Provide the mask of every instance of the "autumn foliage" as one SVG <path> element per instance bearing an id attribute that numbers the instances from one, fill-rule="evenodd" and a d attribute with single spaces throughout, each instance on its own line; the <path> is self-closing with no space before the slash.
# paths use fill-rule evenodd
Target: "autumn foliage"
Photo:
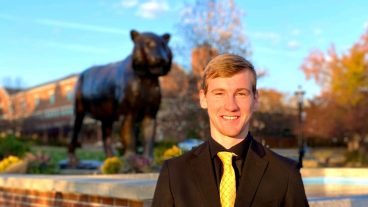
<path id="1" fill-rule="evenodd" d="M 336 50 L 334 46 L 331 46 L 326 53 L 319 50 L 312 51 L 302 64 L 301 68 L 308 79 L 313 79 L 322 87 L 322 92 L 320 96 L 311 101 L 310 107 L 306 109 L 307 115 L 306 117 L 305 130 L 309 136 L 316 137 L 356 140 L 362 143 L 368 132 L 368 90 L 368 31 L 366 31 L 355 44 L 352 45 L 350 49 L 340 54 Z"/>

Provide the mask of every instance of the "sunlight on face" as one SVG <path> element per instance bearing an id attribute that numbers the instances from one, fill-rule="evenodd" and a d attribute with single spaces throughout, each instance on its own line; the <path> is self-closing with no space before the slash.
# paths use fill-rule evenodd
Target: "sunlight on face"
<path id="1" fill-rule="evenodd" d="M 209 120 L 210 118 L 211 136 L 215 139 L 219 139 L 234 138 L 241 139 L 246 137 L 249 129 L 249 121 L 255 108 L 257 101 L 257 95 L 252 93 L 252 74 L 248 71 L 244 70 L 228 78 L 216 78 L 208 80 L 208 89 L 206 95 L 202 89 L 200 92 L 200 101 L 201 107 L 208 110 Z"/>

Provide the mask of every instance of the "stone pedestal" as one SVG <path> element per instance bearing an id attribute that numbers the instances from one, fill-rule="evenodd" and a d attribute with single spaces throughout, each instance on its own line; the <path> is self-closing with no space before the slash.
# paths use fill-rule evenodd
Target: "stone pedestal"
<path id="1" fill-rule="evenodd" d="M 109 207 L 149 207 L 153 196 L 158 174 L 143 174 L 111 175 L 107 176 L 103 175 L 81 175 L 77 176 L 63 175 L 57 176 L 23 175 L 5 174 L 0 176 L 0 206 L 31 206 L 35 205 L 54 206 L 73 206 L 96 207 L 100 206 Z"/>

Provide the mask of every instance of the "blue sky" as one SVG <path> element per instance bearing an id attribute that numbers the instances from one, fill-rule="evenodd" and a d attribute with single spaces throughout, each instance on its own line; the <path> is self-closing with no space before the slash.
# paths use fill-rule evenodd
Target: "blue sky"
<path id="1" fill-rule="evenodd" d="M 72 0 L 58 1 L 36 0 L 30 1 L 10 0 L 2 0 L 0 10 L 0 84 L 20 79 L 23 86 L 28 87 L 66 76 L 74 73 L 78 73 L 93 65 L 99 65 L 120 60 L 126 57 L 132 51 L 132 44 L 128 33 L 132 28 L 141 31 L 150 31 L 161 34 L 167 32 L 172 34 L 172 39 L 170 44 L 174 45 L 181 40 L 176 28 L 180 18 L 180 13 L 186 1 L 154 0 Z M 345 51 L 356 41 L 368 26 L 368 1 L 362 0 L 351 1 L 345 0 L 296 1 L 286 0 L 271 1 L 259 0 L 235 0 L 236 4 L 245 14 L 242 20 L 244 30 L 250 41 L 252 54 L 250 58 L 257 68 L 263 68 L 268 71 L 267 76 L 259 80 L 259 87 L 266 88 L 273 88 L 291 95 L 301 84 L 308 97 L 313 97 L 319 93 L 319 87 L 312 81 L 306 81 L 300 67 L 303 60 L 313 48 L 325 50 L 333 43 L 339 52 Z M 187 64 L 191 59 L 177 56 L 174 58 Z"/>

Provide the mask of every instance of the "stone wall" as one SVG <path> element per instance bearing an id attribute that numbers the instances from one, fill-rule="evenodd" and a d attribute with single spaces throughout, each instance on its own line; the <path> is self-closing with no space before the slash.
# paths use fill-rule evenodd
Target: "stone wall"
<path id="1" fill-rule="evenodd" d="M 27 175 L 5 174 L 0 174 L 0 206 L 3 207 L 107 207 L 150 207 L 157 180 L 158 174 L 133 174 L 111 175 L 49 175 L 45 176 L 41 175 Z M 333 207 L 337 206 L 346 207 L 360 207 L 367 206 L 368 200 L 368 169 L 340 168 L 315 168 L 313 169 L 303 169 L 301 173 L 305 182 L 312 181 L 316 178 L 324 178 L 323 184 L 316 184 L 306 185 L 305 188 L 309 203 L 311 207 Z M 346 183 L 340 184 L 329 184 L 328 179 L 350 178 L 353 182 L 348 185 Z"/>
<path id="2" fill-rule="evenodd" d="M 9 207 L 101 207 L 150 207 L 152 198 L 157 179 L 158 174 L 142 174 L 120 175 L 112 175 L 108 176 L 102 175 L 66 176 L 53 176 L 23 175 L 5 174 L 0 176 L 0 206 Z"/>
<path id="3" fill-rule="evenodd" d="M 105 196 L 99 196 L 84 194 L 70 193 L 66 193 L 59 191 L 48 191 L 28 190 L 17 188 L 0 188 L 0 206 L 7 207 L 40 207 L 44 206 L 53 207 L 139 207 L 150 206 L 144 201 L 137 201 L 126 199 L 117 198 Z"/>

